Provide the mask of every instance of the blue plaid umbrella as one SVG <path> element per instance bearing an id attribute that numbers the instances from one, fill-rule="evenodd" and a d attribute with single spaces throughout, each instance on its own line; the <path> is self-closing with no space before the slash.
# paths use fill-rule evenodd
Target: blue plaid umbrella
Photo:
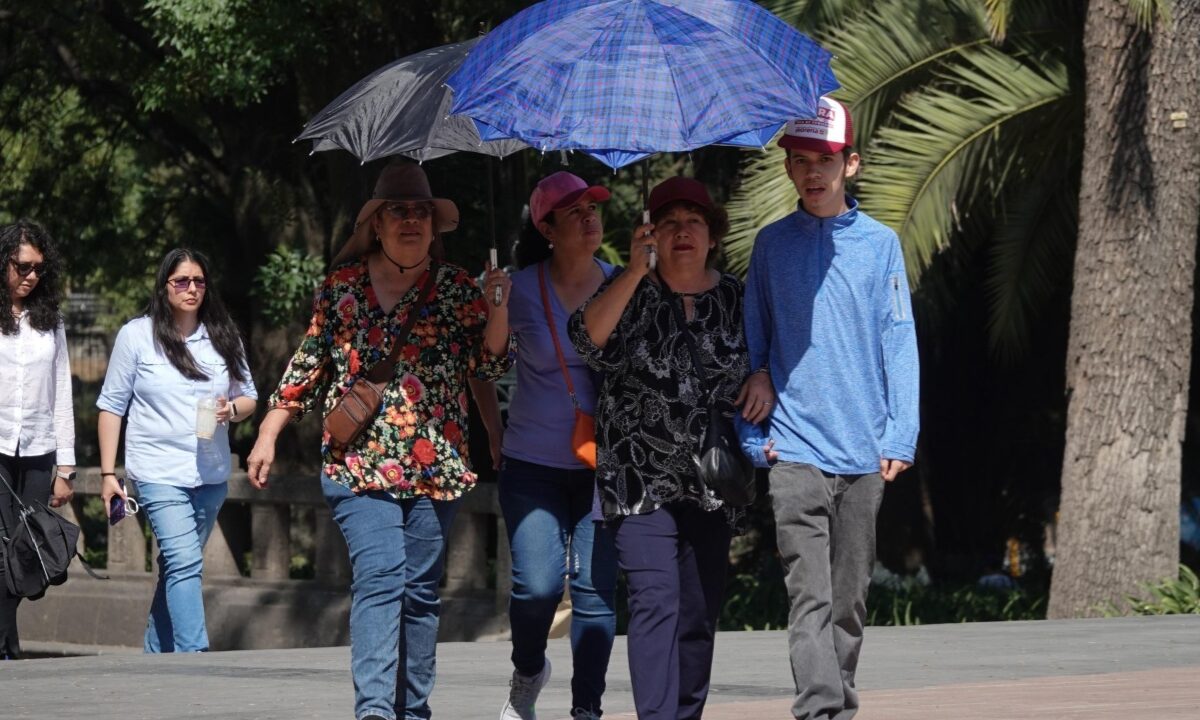
<path id="1" fill-rule="evenodd" d="M 840 87 L 828 65 L 832 55 L 774 15 L 749 0 L 545 0 L 521 12 L 481 39 L 447 82 L 455 94 L 450 112 L 473 117 L 484 141 L 513 137 L 542 150 L 583 150 L 614 169 L 661 151 L 686 151 L 712 144 L 762 147 L 789 118 L 815 116 L 818 97 Z"/>

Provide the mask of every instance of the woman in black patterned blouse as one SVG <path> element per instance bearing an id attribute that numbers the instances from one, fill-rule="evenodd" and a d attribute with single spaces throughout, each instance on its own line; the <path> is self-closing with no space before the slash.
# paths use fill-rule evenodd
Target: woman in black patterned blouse
<path id="1" fill-rule="evenodd" d="M 707 397 L 712 392 L 724 414 L 731 417 L 738 392 L 748 373 L 748 355 L 742 327 L 742 282 L 714 269 L 720 243 L 729 226 L 724 212 L 712 202 L 702 183 L 686 178 L 671 178 L 653 189 L 649 201 L 652 223 L 635 229 L 628 268 L 603 286 L 601 292 L 572 316 L 569 327 L 572 344 L 591 367 L 606 374 L 597 405 L 597 480 L 603 513 L 614 526 L 620 566 L 626 575 L 629 592 L 628 652 L 637 715 L 644 720 L 700 719 L 708 690 L 715 631 L 725 583 L 731 528 L 740 518 L 697 479 L 693 459 L 705 430 Z M 711 387 L 702 386 L 683 333 L 692 332 Z M 681 303 L 688 325 L 680 328 L 670 303 Z M 648 269 L 649 247 L 658 253 L 657 273 Z"/>

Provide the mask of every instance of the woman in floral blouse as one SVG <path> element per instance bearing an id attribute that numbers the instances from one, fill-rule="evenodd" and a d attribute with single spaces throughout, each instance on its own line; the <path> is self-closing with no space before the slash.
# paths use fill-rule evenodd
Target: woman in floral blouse
<path id="1" fill-rule="evenodd" d="M 605 374 L 597 409 L 597 480 L 603 513 L 614 528 L 619 566 L 625 572 L 629 594 L 628 655 L 637 717 L 641 719 L 700 719 L 707 696 L 717 620 L 723 599 L 731 529 L 741 518 L 697 478 L 693 458 L 705 433 L 707 397 L 712 393 L 721 411 L 731 418 L 738 391 L 748 374 L 748 355 L 742 328 L 742 283 L 734 277 L 712 269 L 729 222 L 700 182 L 680 177 L 661 182 L 649 196 L 652 223 L 635 229 L 629 265 L 569 320 L 571 343 L 592 368 Z M 692 333 L 711 386 L 702 387 L 683 333 Z M 657 273 L 648 270 L 648 246 L 658 254 Z M 687 327 L 680 327 L 672 302 L 685 314 Z"/>
<path id="2" fill-rule="evenodd" d="M 352 567 L 351 658 L 358 720 L 431 717 L 428 700 L 433 684 L 443 550 L 458 499 L 476 483 L 467 459 L 467 377 L 493 381 L 503 375 L 511 363 L 507 313 L 509 280 L 502 270 L 490 268 L 484 283 L 489 297 L 500 288 L 500 302 L 491 308 L 466 270 L 434 260 L 436 234 L 456 228 L 459 214 L 453 202 L 433 197 L 423 171 L 413 163 L 395 163 L 383 169 L 372 197 L 359 212 L 355 232 L 337 257 L 316 299 L 310 327 L 272 397 L 248 463 L 249 480 L 258 489 L 266 485 L 279 431 L 291 420 L 315 408 L 326 414 L 355 381 L 386 357 L 427 279 L 432 275 L 432 292 L 403 346 L 377 416 L 349 446 L 341 446 L 323 434 L 321 488 L 348 545 Z"/>

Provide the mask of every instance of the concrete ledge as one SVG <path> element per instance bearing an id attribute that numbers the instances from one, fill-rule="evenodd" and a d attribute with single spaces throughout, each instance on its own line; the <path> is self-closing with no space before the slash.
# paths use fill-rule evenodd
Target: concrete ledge
<path id="1" fill-rule="evenodd" d="M 312 581 L 285 581 L 269 582 L 234 579 L 205 580 L 206 617 L 212 650 L 323 647 L 349 644 L 349 590 L 328 588 Z M 76 647 L 141 647 L 155 580 L 150 574 L 113 575 L 110 581 L 74 576 L 62 586 L 53 588 L 41 600 L 21 603 L 18 615 L 22 642 L 64 644 Z M 440 641 L 460 641 L 501 634 L 507 627 L 507 615 L 496 615 L 494 591 L 485 589 L 443 593 Z"/>

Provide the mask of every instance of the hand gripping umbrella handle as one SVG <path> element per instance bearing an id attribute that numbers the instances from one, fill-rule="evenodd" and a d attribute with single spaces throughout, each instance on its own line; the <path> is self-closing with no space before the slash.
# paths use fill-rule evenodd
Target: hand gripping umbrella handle
<path id="1" fill-rule="evenodd" d="M 493 290 L 493 295 L 492 299 L 493 305 L 498 307 L 501 303 L 503 294 L 502 287 L 496 286 Z M 498 250 L 493 246 L 490 250 L 490 257 L 491 267 L 494 268 L 498 267 Z"/>

